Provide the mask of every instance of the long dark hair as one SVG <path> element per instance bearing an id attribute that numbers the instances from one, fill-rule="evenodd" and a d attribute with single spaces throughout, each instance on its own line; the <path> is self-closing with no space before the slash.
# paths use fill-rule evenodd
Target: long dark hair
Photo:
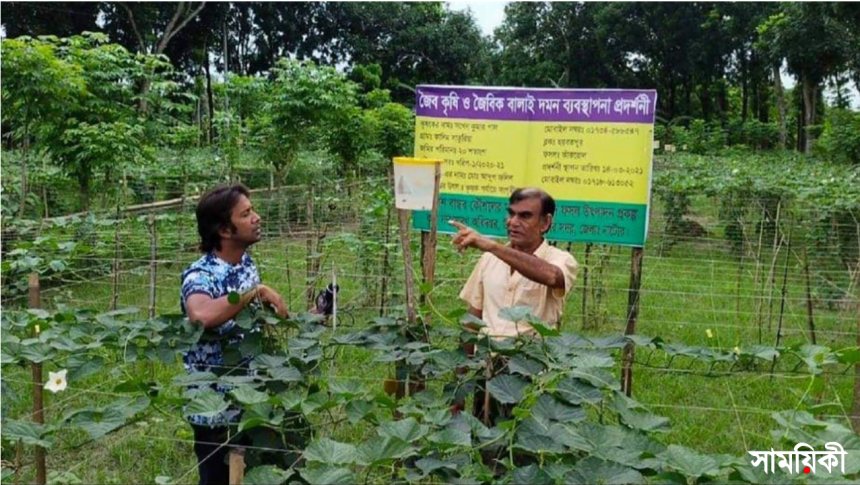
<path id="1" fill-rule="evenodd" d="M 206 253 L 216 250 L 221 250 L 221 237 L 218 231 L 227 228 L 234 232 L 236 229 L 231 220 L 231 213 L 241 196 L 250 197 L 250 192 L 243 184 L 222 185 L 205 193 L 201 198 L 196 208 L 196 215 L 198 230 L 201 240 L 199 247 L 201 252 Z"/>

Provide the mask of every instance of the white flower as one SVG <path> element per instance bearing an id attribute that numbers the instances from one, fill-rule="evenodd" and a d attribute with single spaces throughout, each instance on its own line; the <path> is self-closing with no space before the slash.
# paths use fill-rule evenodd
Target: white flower
<path id="1" fill-rule="evenodd" d="M 49 380 L 44 386 L 44 388 L 54 393 L 56 393 L 65 390 L 67 386 L 66 376 L 68 370 L 64 369 L 58 372 L 49 372 Z"/>
<path id="2" fill-rule="evenodd" d="M 738 174 L 740 170 L 737 168 L 736 168 L 732 170 L 732 175 L 736 175 Z"/>

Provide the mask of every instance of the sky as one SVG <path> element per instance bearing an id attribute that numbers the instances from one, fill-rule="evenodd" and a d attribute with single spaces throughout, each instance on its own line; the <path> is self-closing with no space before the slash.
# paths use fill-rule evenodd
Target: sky
<path id="1" fill-rule="evenodd" d="M 499 26 L 503 21 L 504 17 L 504 8 L 508 1 L 452 1 L 448 2 L 450 9 L 463 11 L 470 9 L 473 13 L 484 35 L 492 35 L 495 28 Z"/>

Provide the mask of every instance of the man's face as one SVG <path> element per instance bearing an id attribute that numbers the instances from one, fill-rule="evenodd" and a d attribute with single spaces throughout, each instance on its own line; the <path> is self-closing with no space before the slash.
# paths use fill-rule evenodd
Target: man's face
<path id="1" fill-rule="evenodd" d="M 552 215 L 541 216 L 541 203 L 539 198 L 527 198 L 510 205 L 508 209 L 508 215 L 506 219 L 506 229 L 512 246 L 519 249 L 535 249 L 540 243 L 544 232 L 548 230 L 551 224 Z"/>
<path id="2" fill-rule="evenodd" d="M 231 212 L 231 221 L 235 229 L 232 233 L 228 230 L 227 238 L 239 243 L 243 244 L 247 247 L 257 242 L 261 239 L 261 219 L 255 211 L 249 199 L 242 194 Z"/>

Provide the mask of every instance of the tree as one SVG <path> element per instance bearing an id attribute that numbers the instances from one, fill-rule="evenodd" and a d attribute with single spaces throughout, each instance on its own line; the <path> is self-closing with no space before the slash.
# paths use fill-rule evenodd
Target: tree
<path id="1" fill-rule="evenodd" d="M 264 151 L 277 172 L 279 181 L 283 181 L 296 158 L 299 150 L 312 134 L 314 128 L 336 117 L 355 103 L 356 86 L 333 68 L 316 65 L 312 62 L 281 59 L 273 69 L 274 78 L 271 83 L 266 102 L 257 121 Z"/>
<path id="2" fill-rule="evenodd" d="M 832 4 L 822 3 L 789 3 L 781 5 L 781 12 L 768 18 L 760 27 L 759 31 L 774 53 L 784 55 L 787 62 L 788 70 L 799 79 L 803 99 L 804 111 L 803 125 L 806 137 L 804 147 L 805 153 L 811 153 L 814 145 L 815 137 L 811 128 L 816 122 L 818 111 L 818 100 L 822 84 L 828 76 L 835 74 L 847 64 L 851 33 L 845 24 L 836 17 Z"/>
<path id="3" fill-rule="evenodd" d="M 205 6 L 205 2 L 150 3 L 140 2 L 108 2 L 103 13 L 112 38 L 126 46 L 134 46 L 133 50 L 142 54 L 162 55 L 172 41 L 192 20 L 196 19 Z M 148 80 L 144 78 L 139 88 L 141 95 L 139 106 L 140 111 L 145 113 L 147 109 L 146 95 L 150 88 Z"/>
<path id="4" fill-rule="evenodd" d="M 131 54 L 121 46 L 107 43 L 107 38 L 100 33 L 63 39 L 52 39 L 59 56 L 79 73 L 84 85 L 64 108 L 62 116 L 52 116 L 42 122 L 39 132 L 39 143 L 49 149 L 56 162 L 79 183 L 80 209 L 87 210 L 90 204 L 91 185 L 95 176 L 102 173 L 108 186 L 112 177 L 128 164 L 142 161 L 146 153 L 144 120 L 138 118 L 134 103 L 140 99 L 134 88 L 144 79 L 154 86 L 161 86 L 165 75 L 170 72 L 170 65 L 153 56 Z M 160 89 L 149 93 L 150 99 L 162 94 Z"/>
<path id="5" fill-rule="evenodd" d="M 2 24 L 8 38 L 15 38 L 21 36 L 29 36 L 34 37 L 46 35 L 53 35 L 59 37 L 67 37 L 80 34 L 85 31 L 98 31 L 97 19 L 100 11 L 100 2 L 14 2 L 3 2 L 0 6 L 2 13 Z"/>
<path id="6" fill-rule="evenodd" d="M 3 122 L 12 128 L 11 134 L 23 147 L 21 182 L 21 194 L 20 215 L 24 215 L 27 190 L 27 163 L 32 139 L 53 119 L 63 116 L 83 93 L 85 89 L 84 75 L 79 67 L 57 57 L 57 42 L 23 38 L 21 39 L 3 39 L 2 44 L 2 70 L 5 77 L 2 90 Z"/>

